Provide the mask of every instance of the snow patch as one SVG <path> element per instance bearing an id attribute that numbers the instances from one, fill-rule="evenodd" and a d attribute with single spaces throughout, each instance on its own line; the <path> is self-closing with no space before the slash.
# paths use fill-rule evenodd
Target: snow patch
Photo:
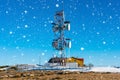
<path id="1" fill-rule="evenodd" d="M 93 67 L 92 69 L 91 67 L 91 70 L 88 71 L 99 72 L 120 72 L 120 69 L 119 68 L 109 67 Z"/>

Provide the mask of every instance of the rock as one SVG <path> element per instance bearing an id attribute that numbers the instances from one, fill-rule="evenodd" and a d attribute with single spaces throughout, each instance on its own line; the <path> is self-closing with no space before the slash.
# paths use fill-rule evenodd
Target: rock
<path id="1" fill-rule="evenodd" d="M 2 76 L 5 78 L 6 78 L 10 77 L 7 75 Z"/>
<path id="2" fill-rule="evenodd" d="M 56 78 L 52 78 L 49 80 L 61 80 L 63 78 L 59 77 L 54 77 Z"/>
<path id="3" fill-rule="evenodd" d="M 10 73 L 9 77 L 12 78 L 16 77 L 14 76 L 16 75 L 11 75 Z"/>
<path id="4" fill-rule="evenodd" d="M 30 76 L 30 73 L 27 73 L 26 76 Z"/>
<path id="5" fill-rule="evenodd" d="M 34 77 L 34 74 L 30 74 L 30 77 Z"/>
<path id="6" fill-rule="evenodd" d="M 62 71 L 56 73 L 59 74 L 61 75 L 65 73 Z"/>
<path id="7" fill-rule="evenodd" d="M 79 74 L 82 73 L 78 71 L 75 73 Z"/>
<path id="8" fill-rule="evenodd" d="M 65 74 L 71 74 L 71 72 L 67 71 L 66 70 Z"/>
<path id="9" fill-rule="evenodd" d="M 72 78 L 70 79 L 67 80 L 77 80 Z"/>
<path id="10" fill-rule="evenodd" d="M 21 77 L 21 74 L 18 73 L 14 76 L 17 77 Z"/>
<path id="11" fill-rule="evenodd" d="M 47 75 L 53 75 L 55 73 L 51 71 L 44 73 Z"/>
<path id="12" fill-rule="evenodd" d="M 42 73 L 41 72 L 40 76 L 44 76 L 46 74 Z"/>

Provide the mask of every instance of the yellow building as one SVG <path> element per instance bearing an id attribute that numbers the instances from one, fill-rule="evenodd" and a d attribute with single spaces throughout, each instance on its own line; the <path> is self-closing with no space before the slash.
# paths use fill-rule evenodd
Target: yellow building
<path id="1" fill-rule="evenodd" d="M 79 68 L 80 67 L 83 67 L 84 65 L 84 59 L 83 58 L 79 58 L 71 57 L 72 58 L 67 58 L 66 62 L 72 62 L 70 63 L 74 62 L 78 63 Z"/>

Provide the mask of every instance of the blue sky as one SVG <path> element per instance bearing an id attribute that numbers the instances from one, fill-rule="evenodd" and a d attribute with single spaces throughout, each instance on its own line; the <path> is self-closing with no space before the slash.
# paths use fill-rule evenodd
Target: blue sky
<path id="1" fill-rule="evenodd" d="M 71 38 L 72 42 L 72 47 L 70 50 L 66 49 L 66 54 L 72 56 L 83 58 L 85 59 L 85 64 L 92 63 L 96 66 L 120 66 L 120 46 L 119 48 L 120 42 L 120 4 L 119 0 L 65 0 L 14 0 L 0 0 L 0 65 L 15 64 L 38 64 L 38 62 L 39 56 L 42 64 L 49 60 L 53 55 L 54 54 L 58 56 L 60 55 L 53 49 L 51 44 L 54 37 L 54 35 L 52 31 L 52 27 L 51 22 L 55 21 L 54 20 L 54 16 L 55 12 L 60 10 L 64 10 L 65 14 L 65 19 L 70 21 L 71 23 L 71 31 L 66 31 L 65 36 Z"/>

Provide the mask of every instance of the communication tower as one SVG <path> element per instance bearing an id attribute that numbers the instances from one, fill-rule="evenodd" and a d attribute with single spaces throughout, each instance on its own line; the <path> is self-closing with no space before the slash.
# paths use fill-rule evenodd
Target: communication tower
<path id="1" fill-rule="evenodd" d="M 61 11 L 57 11 L 55 15 L 54 16 L 54 23 L 52 23 L 53 27 L 52 25 L 52 29 L 54 33 L 54 38 L 52 44 L 53 48 L 58 51 L 59 51 L 60 55 L 61 55 L 60 58 L 60 64 L 63 65 L 66 63 L 65 57 L 66 59 L 65 55 L 65 51 L 63 51 L 67 48 L 71 48 L 71 43 L 70 38 L 66 38 L 64 34 L 66 30 L 67 31 L 70 31 L 70 21 L 65 21 L 64 11 L 63 10 Z"/>

